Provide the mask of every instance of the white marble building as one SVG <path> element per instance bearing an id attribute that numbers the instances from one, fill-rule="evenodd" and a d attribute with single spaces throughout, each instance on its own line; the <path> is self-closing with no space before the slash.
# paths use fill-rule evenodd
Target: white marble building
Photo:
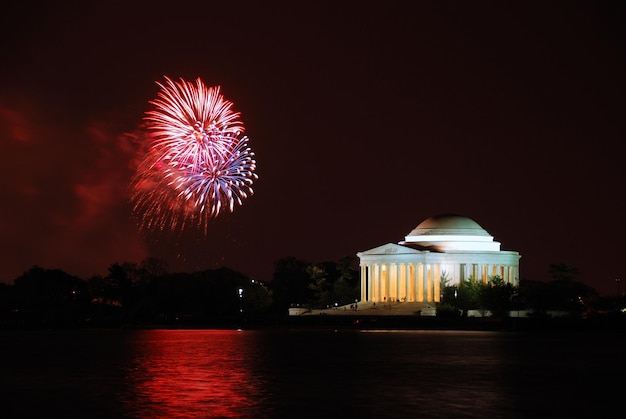
<path id="1" fill-rule="evenodd" d="M 507 283 L 519 286 L 519 260 L 521 256 L 518 252 L 500 250 L 500 244 L 476 222 L 466 217 L 450 214 L 443 214 L 426 219 L 408 234 L 405 239 L 397 244 L 389 243 L 357 254 L 360 260 L 361 278 L 361 302 L 439 302 L 443 280 L 447 285 L 457 284 L 472 277 L 485 283 L 492 277 L 499 276 Z"/>

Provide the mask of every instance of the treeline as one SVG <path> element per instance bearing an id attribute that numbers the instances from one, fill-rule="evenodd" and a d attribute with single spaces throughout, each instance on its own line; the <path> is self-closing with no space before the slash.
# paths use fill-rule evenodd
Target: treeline
<path id="1" fill-rule="evenodd" d="M 139 263 L 130 262 L 116 263 L 109 266 L 107 275 L 83 279 L 58 269 L 45 269 L 36 265 L 15 279 L 13 284 L 0 284 L 0 324 L 6 326 L 29 327 L 117 327 L 125 325 L 230 325 L 245 322 L 275 321 L 287 315 L 289 306 L 295 303 L 316 307 L 322 307 L 335 303 L 343 305 L 352 302 L 358 297 L 359 279 L 354 259 L 346 257 L 338 262 L 309 263 L 289 256 L 276 262 L 272 281 L 265 282 L 253 279 L 237 271 L 227 268 L 214 269 L 191 273 L 170 273 L 163 259 L 147 258 Z"/>
<path id="2" fill-rule="evenodd" d="M 110 264 L 107 275 L 83 279 L 58 269 L 44 269 L 36 265 L 14 280 L 14 284 L 0 284 L 0 327 L 88 327 L 153 326 L 231 325 L 246 323 L 276 322 L 288 316 L 288 308 L 296 304 L 313 309 L 348 305 L 360 299 L 360 279 L 355 258 L 346 257 L 336 262 L 309 263 L 293 257 L 286 257 L 275 262 L 271 281 L 260 281 L 228 268 L 214 269 L 191 273 L 170 273 L 163 259 L 147 258 L 139 263 L 127 262 Z M 553 281 L 522 280 L 517 288 L 495 276 L 485 284 L 471 278 L 458 284 L 449 285 L 445 277 L 441 277 L 441 301 L 437 306 L 437 317 L 467 316 L 470 310 L 488 311 L 492 316 L 505 317 L 513 310 L 530 310 L 535 317 L 548 317 L 555 311 L 571 317 L 583 317 L 595 315 L 622 315 L 621 310 L 626 304 L 622 295 L 612 298 L 601 297 L 591 288 L 575 280 L 578 270 L 567 264 L 549 265 Z"/>
<path id="3" fill-rule="evenodd" d="M 555 315 L 576 318 L 603 315 L 621 314 L 621 310 L 626 304 L 622 295 L 610 298 L 599 296 L 596 290 L 575 279 L 581 272 L 575 267 L 566 263 L 550 264 L 548 271 L 552 279 L 551 281 L 521 280 L 518 287 L 506 283 L 498 276 L 489 278 L 486 284 L 472 278 L 453 285 L 447 284 L 446 278 L 442 278 L 441 301 L 437 308 L 437 316 L 448 317 L 456 316 L 465 317 L 471 309 L 486 312 L 495 317 L 508 317 L 512 311 L 527 311 L 532 318 L 547 318 Z"/>

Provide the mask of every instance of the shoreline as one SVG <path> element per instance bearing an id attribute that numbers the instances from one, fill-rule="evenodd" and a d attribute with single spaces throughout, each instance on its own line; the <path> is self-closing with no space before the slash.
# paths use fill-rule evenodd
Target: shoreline
<path id="1" fill-rule="evenodd" d="M 119 324 L 115 323 L 89 324 L 0 324 L 0 331 L 41 330 L 117 329 L 124 330 L 208 330 L 212 329 L 235 330 L 271 330 L 302 329 L 321 330 L 325 329 L 342 330 L 431 330 L 454 331 L 488 331 L 521 332 L 545 331 L 550 332 L 611 332 L 622 333 L 626 332 L 626 318 L 613 316 L 588 318 L 519 318 L 467 317 L 461 318 L 424 316 L 388 315 L 381 316 L 369 315 L 344 315 L 338 314 L 333 316 L 321 315 L 293 316 L 277 318 L 237 318 L 197 322 Z"/>

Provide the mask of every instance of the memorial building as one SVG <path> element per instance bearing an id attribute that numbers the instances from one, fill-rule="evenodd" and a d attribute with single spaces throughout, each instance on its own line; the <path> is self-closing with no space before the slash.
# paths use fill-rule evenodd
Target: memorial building
<path id="1" fill-rule="evenodd" d="M 470 278 L 486 283 L 492 278 L 497 276 L 515 286 L 519 285 L 519 266 L 520 254 L 515 251 L 502 251 L 500 243 L 477 223 L 470 218 L 453 214 L 443 214 L 429 218 L 422 222 L 397 244 L 390 243 L 368 250 L 356 253 L 360 261 L 361 281 L 361 302 L 380 302 L 384 303 L 403 302 L 439 302 L 443 286 L 455 285 Z"/>

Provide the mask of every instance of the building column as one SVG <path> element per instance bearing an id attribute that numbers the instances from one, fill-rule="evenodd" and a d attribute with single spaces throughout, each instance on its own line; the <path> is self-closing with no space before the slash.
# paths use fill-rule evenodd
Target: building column
<path id="1" fill-rule="evenodd" d="M 432 302 L 432 264 L 424 264 L 424 302 Z"/>
<path id="2" fill-rule="evenodd" d="M 374 287 L 375 291 L 375 297 L 373 301 L 380 301 L 381 297 L 381 265 L 380 263 L 376 263 L 375 272 L 375 283 Z"/>
<path id="3" fill-rule="evenodd" d="M 412 302 L 417 301 L 417 284 L 418 268 L 418 264 L 416 263 L 411 263 L 411 276 L 410 280 L 411 290 L 409 294 L 409 298 L 406 300 Z"/>
<path id="4" fill-rule="evenodd" d="M 439 264 L 435 264 L 434 266 L 433 285 L 433 301 L 438 302 L 440 301 L 440 295 L 441 291 L 440 287 L 441 283 L 441 265 Z"/>
<path id="5" fill-rule="evenodd" d="M 367 265 L 365 264 L 361 266 L 361 285 L 360 300 L 363 301 L 367 301 L 367 289 L 368 291 L 367 283 L 368 285 Z"/>
<path id="6" fill-rule="evenodd" d="M 420 263 L 417 267 L 417 295 L 415 301 L 420 302 L 424 302 L 425 300 L 424 286 L 426 263 Z"/>
<path id="7" fill-rule="evenodd" d="M 376 268 L 377 264 L 373 262 L 370 266 L 370 297 L 369 301 L 375 301 L 376 295 L 376 288 L 378 285 L 376 277 Z"/>
<path id="8" fill-rule="evenodd" d="M 370 301 L 371 300 L 372 290 L 372 268 L 371 264 L 366 264 L 366 279 L 367 283 L 366 288 L 366 301 Z"/>
<path id="9" fill-rule="evenodd" d="M 404 291 L 405 301 L 409 301 L 410 289 L 410 264 L 405 262 L 404 266 L 404 270 L 405 284 Z"/>
<path id="10" fill-rule="evenodd" d="M 397 302 L 399 302 L 403 294 L 404 294 L 402 286 L 403 286 L 402 279 L 402 275 L 403 265 L 399 263 L 395 265 L 396 281 L 396 294 L 395 298 Z"/>
<path id="11" fill-rule="evenodd" d="M 514 266 L 510 266 L 509 269 L 509 283 L 510 283 L 515 286 L 515 280 L 516 274 Z"/>
<path id="12" fill-rule="evenodd" d="M 407 279 L 406 281 L 408 285 L 408 292 L 406 296 L 406 300 L 409 301 L 415 301 L 415 264 L 413 263 L 409 263 L 407 267 L 409 271 L 407 274 Z"/>
<path id="13" fill-rule="evenodd" d="M 400 272 L 399 279 L 399 297 L 400 301 L 406 301 L 408 293 L 407 280 L 407 264 L 403 263 L 402 263 L 400 264 L 399 265 Z"/>
<path id="14" fill-rule="evenodd" d="M 390 288 L 390 269 L 389 265 L 386 263 L 382 266 L 381 270 L 382 278 L 382 296 L 381 301 L 386 302 L 388 302 L 389 298 Z"/>
<path id="15" fill-rule="evenodd" d="M 392 302 L 398 301 L 399 286 L 398 265 L 397 263 L 391 263 L 390 266 L 390 294 L 388 298 Z"/>

